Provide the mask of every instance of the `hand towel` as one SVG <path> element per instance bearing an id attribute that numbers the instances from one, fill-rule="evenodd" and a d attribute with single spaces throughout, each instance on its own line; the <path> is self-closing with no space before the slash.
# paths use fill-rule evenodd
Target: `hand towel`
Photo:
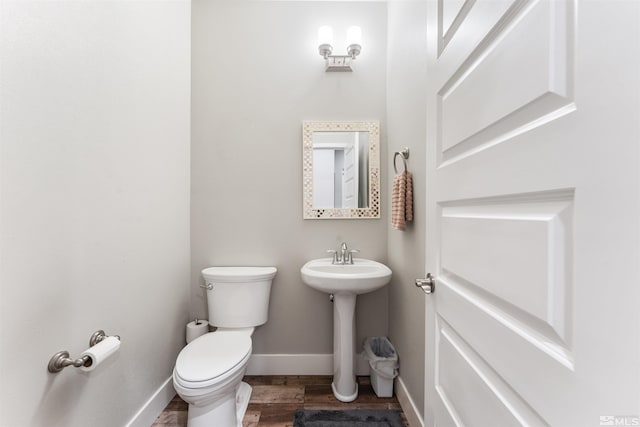
<path id="1" fill-rule="evenodd" d="M 406 171 L 402 174 L 406 175 L 405 200 L 405 217 L 406 221 L 413 221 L 413 185 L 412 174 Z"/>
<path id="2" fill-rule="evenodd" d="M 392 192 L 392 225 L 395 229 L 402 230 L 406 229 L 406 222 L 413 220 L 413 198 L 412 177 L 411 173 L 405 171 L 394 177 Z"/>

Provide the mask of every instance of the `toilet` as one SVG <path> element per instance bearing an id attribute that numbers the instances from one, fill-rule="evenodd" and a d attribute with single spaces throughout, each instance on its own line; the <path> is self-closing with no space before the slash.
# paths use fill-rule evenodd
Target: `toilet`
<path id="1" fill-rule="evenodd" d="M 188 427 L 241 427 L 251 393 L 251 386 L 242 381 L 252 350 L 252 342 L 251 337 L 256 326 L 267 323 L 269 300 L 272 280 L 278 270 L 274 267 L 210 267 L 202 271 L 206 289 L 209 319 L 209 324 L 218 328 L 213 332 L 208 333 L 190 342 L 178 355 L 173 372 L 173 384 L 178 395 L 189 404 L 188 413 Z"/>

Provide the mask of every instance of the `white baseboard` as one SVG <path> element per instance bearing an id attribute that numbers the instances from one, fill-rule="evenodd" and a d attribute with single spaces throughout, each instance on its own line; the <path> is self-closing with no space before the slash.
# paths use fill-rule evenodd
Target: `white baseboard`
<path id="1" fill-rule="evenodd" d="M 175 390 L 173 387 L 172 377 L 170 376 L 158 389 L 126 425 L 126 427 L 148 427 L 154 423 L 157 418 L 176 394 Z"/>
<path id="2" fill-rule="evenodd" d="M 422 415 L 419 412 L 409 394 L 401 377 L 397 377 L 395 380 L 395 390 L 397 398 L 409 423 L 410 427 L 424 427 L 424 423 Z"/>
<path id="3" fill-rule="evenodd" d="M 333 375 L 333 354 L 252 354 L 246 372 L 247 375 Z M 359 353 L 356 358 L 356 365 L 355 367 L 356 375 L 369 375 L 369 364 Z"/>

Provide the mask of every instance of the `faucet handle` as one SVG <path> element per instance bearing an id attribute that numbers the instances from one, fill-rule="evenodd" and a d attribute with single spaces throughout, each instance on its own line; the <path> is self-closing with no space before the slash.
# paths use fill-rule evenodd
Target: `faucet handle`
<path id="1" fill-rule="evenodd" d="M 349 250 L 347 254 L 347 258 L 346 263 L 353 264 L 353 254 L 355 253 L 359 253 L 360 251 L 361 250 L 353 249 L 351 250 Z"/>
<path id="2" fill-rule="evenodd" d="M 337 264 L 339 261 L 338 256 L 338 252 L 335 250 L 326 250 L 326 252 L 333 255 L 332 258 L 332 264 Z"/>

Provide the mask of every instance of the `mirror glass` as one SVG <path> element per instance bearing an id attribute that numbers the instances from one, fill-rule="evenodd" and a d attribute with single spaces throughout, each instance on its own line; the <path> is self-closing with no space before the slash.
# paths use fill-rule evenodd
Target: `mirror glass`
<path id="1" fill-rule="evenodd" d="M 379 218 L 379 122 L 318 122 L 304 121 L 303 126 L 303 141 L 304 219 L 345 218 Z"/>

